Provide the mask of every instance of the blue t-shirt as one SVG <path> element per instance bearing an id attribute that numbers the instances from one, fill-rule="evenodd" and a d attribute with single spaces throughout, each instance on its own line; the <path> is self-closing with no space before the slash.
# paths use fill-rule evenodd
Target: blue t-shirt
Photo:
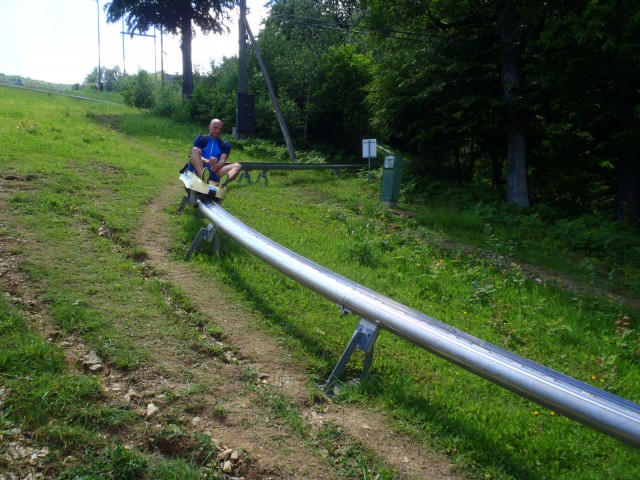
<path id="1" fill-rule="evenodd" d="M 230 153 L 232 148 L 230 143 L 225 141 L 220 138 L 213 139 L 208 135 L 200 135 L 195 137 L 194 142 L 194 146 L 202 150 L 202 156 L 208 160 L 214 157 L 219 160 L 222 153 L 228 156 Z M 218 176 L 211 172 L 211 178 L 215 181 L 221 180 Z M 189 162 L 188 167 L 190 171 L 195 172 L 195 168 Z M 203 165 L 210 170 L 210 165 L 208 164 Z"/>
<path id="2" fill-rule="evenodd" d="M 213 139 L 207 135 L 200 135 L 194 138 L 194 146 L 202 150 L 202 156 L 206 159 L 210 159 L 213 157 L 220 160 L 220 155 L 224 153 L 228 156 L 231 151 L 231 144 L 219 138 Z"/>

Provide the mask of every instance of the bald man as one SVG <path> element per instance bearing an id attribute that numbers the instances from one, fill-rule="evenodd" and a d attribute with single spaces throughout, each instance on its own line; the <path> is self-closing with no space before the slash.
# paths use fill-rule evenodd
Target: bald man
<path id="1" fill-rule="evenodd" d="M 231 145 L 220 138 L 223 126 L 223 122 L 219 119 L 215 118 L 209 124 L 209 135 L 200 135 L 195 138 L 189 161 L 189 170 L 194 171 L 203 182 L 207 183 L 211 181 L 219 184 L 225 175 L 228 176 L 221 186 L 224 187 L 230 182 L 235 179 L 242 169 L 240 163 L 226 163 L 231 150 Z"/>

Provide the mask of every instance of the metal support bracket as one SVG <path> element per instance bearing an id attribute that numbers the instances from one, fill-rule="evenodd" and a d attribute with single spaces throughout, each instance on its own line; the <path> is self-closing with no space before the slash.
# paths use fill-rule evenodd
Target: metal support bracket
<path id="1" fill-rule="evenodd" d="M 188 261 L 193 253 L 195 252 L 202 240 L 204 240 L 210 243 L 215 239 L 214 246 L 214 254 L 219 256 L 220 248 L 220 240 L 213 222 L 212 222 L 205 228 L 201 228 L 199 232 L 194 240 L 191 245 L 185 257 L 185 261 Z"/>
<path id="2" fill-rule="evenodd" d="M 190 196 L 186 195 L 184 196 L 183 197 L 181 203 L 178 209 L 178 213 L 180 214 L 183 212 L 184 208 L 189 202 L 189 197 Z"/>
<path id="3" fill-rule="evenodd" d="M 250 172 L 248 171 L 242 170 L 238 178 L 237 183 L 241 183 L 243 179 L 246 179 L 248 184 L 251 185 L 252 183 L 251 177 L 250 176 Z"/>
<path id="4" fill-rule="evenodd" d="M 189 204 L 195 207 L 197 205 L 197 201 L 198 193 L 190 189 L 186 189 L 186 194 L 182 198 L 181 203 L 178 209 L 179 214 L 183 213 L 185 205 Z"/>
<path id="5" fill-rule="evenodd" d="M 268 186 L 268 179 L 267 170 L 263 170 L 258 174 L 257 183 L 259 183 L 262 177 L 263 179 L 264 177 L 265 185 L 266 186 Z"/>
<path id="6" fill-rule="evenodd" d="M 333 397 L 335 393 L 333 390 L 334 386 L 338 381 L 355 349 L 358 348 L 365 353 L 360 379 L 364 379 L 367 376 L 373 361 L 373 352 L 374 346 L 379 334 L 380 329 L 377 324 L 361 317 L 359 323 L 350 341 L 334 369 L 322 388 L 329 397 Z"/>

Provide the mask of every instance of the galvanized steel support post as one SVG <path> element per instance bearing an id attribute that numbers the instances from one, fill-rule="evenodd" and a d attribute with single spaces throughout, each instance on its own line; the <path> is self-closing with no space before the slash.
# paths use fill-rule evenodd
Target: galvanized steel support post
<path id="1" fill-rule="evenodd" d="M 214 244 L 214 254 L 219 255 L 220 248 L 219 237 L 216 230 L 214 223 L 210 222 L 206 228 L 201 228 L 199 232 L 193 241 L 190 247 L 185 256 L 185 261 L 188 261 L 191 257 L 191 256 L 197 249 L 200 243 L 204 240 L 210 243 L 215 240 Z"/>
<path id="2" fill-rule="evenodd" d="M 331 397 L 334 386 L 343 372 L 353 352 L 358 348 L 365 353 L 361 375 L 361 380 L 367 376 L 373 360 L 373 349 L 379 334 L 379 327 L 373 322 L 361 318 L 359 323 L 350 341 L 334 369 L 322 388 Z"/>

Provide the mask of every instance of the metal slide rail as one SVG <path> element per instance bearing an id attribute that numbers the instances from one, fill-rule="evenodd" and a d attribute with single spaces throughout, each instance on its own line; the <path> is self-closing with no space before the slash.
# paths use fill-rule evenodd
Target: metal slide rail
<path id="1" fill-rule="evenodd" d="M 267 172 L 273 170 L 332 170 L 336 172 L 343 169 L 362 169 L 367 168 L 367 164 L 316 164 L 294 163 L 270 163 L 248 162 L 240 162 L 241 167 L 241 173 L 238 179 L 239 182 L 246 178 L 248 183 L 252 184 L 249 171 L 256 170 L 260 171 L 257 182 L 264 178 L 266 184 L 268 184 Z"/>
<path id="2" fill-rule="evenodd" d="M 640 405 L 572 378 L 470 335 L 353 282 L 283 247 L 242 223 L 219 206 L 207 200 L 198 200 L 198 208 L 215 226 L 253 254 L 294 280 L 335 303 L 344 310 L 361 316 L 361 324 L 370 324 L 375 330 L 362 332 L 360 325 L 353 337 L 377 337 L 377 327 L 384 329 L 479 376 L 599 431 L 640 449 Z M 372 347 L 365 341 L 365 346 L 369 354 Z"/>

